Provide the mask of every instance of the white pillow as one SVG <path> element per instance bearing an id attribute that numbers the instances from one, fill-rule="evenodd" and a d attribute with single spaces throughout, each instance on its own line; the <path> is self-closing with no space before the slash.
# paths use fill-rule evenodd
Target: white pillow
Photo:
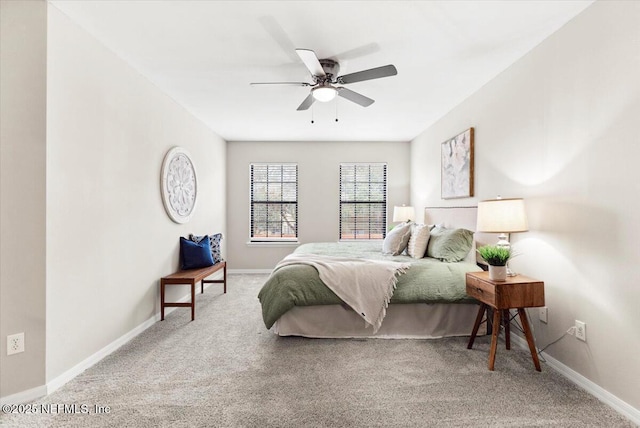
<path id="1" fill-rule="evenodd" d="M 426 252 L 427 246 L 429 240 L 431 227 L 429 225 L 421 224 L 416 224 L 413 229 L 411 236 L 408 243 L 407 251 L 410 256 L 417 259 L 424 257 Z"/>
<path id="2" fill-rule="evenodd" d="M 391 254 L 395 256 L 403 252 L 406 248 L 411 235 L 411 229 L 412 223 L 401 223 L 388 232 L 383 242 L 382 252 L 385 254 Z"/>

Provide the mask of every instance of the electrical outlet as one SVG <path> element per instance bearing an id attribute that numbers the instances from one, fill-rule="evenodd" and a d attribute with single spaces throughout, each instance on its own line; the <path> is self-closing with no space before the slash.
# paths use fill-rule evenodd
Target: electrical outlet
<path id="1" fill-rule="evenodd" d="M 548 321 L 548 308 L 546 307 L 543 307 L 539 308 L 539 320 L 544 323 L 547 323 Z"/>
<path id="2" fill-rule="evenodd" d="M 578 320 L 575 320 L 575 335 L 577 339 L 584 341 L 586 341 L 586 323 L 583 322 Z"/>
<path id="3" fill-rule="evenodd" d="M 24 333 L 20 333 L 16 334 L 7 336 L 7 355 L 11 355 L 19 353 L 24 352 L 25 348 L 24 347 Z"/>

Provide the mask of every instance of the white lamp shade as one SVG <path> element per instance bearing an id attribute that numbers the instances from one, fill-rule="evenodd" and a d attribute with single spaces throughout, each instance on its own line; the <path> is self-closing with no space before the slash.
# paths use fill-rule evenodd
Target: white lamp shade
<path id="1" fill-rule="evenodd" d="M 482 201 L 478 203 L 477 220 L 477 224 L 476 231 L 481 232 L 501 233 L 524 232 L 528 230 L 528 225 L 523 198 L 514 198 L 512 199 L 499 199 Z"/>
<path id="2" fill-rule="evenodd" d="M 322 102 L 326 102 L 330 101 L 334 99 L 337 93 L 336 89 L 331 86 L 319 86 L 319 87 L 312 89 L 312 94 L 314 98 L 318 101 Z"/>
<path id="3" fill-rule="evenodd" d="M 394 206 L 393 222 L 400 222 L 413 221 L 415 218 L 415 212 L 414 207 L 410 206 L 406 206 Z"/>

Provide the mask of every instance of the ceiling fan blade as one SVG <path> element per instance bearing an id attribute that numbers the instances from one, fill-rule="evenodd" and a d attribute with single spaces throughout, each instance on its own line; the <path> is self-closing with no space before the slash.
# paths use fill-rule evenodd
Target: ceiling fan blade
<path id="1" fill-rule="evenodd" d="M 376 43 L 369 43 L 369 44 L 350 49 L 350 50 L 342 52 L 334 56 L 337 58 L 339 58 L 342 60 L 346 60 L 353 59 L 365 56 L 380 51 L 380 46 Z"/>
<path id="2" fill-rule="evenodd" d="M 374 103 L 374 100 L 367 97 L 358 93 L 342 87 L 338 87 L 340 88 L 336 88 L 338 92 L 338 95 L 344 98 L 362 106 L 367 107 Z"/>
<path id="3" fill-rule="evenodd" d="M 312 84 L 305 82 L 253 82 L 249 84 L 253 86 L 258 85 L 284 85 L 303 86 L 313 86 Z"/>
<path id="4" fill-rule="evenodd" d="M 390 76 L 397 75 L 397 70 L 394 65 L 387 65 L 379 67 L 361 71 L 341 76 L 337 78 L 337 82 L 342 84 L 346 84 L 369 80 L 381 78 Z"/>
<path id="5" fill-rule="evenodd" d="M 310 106 L 314 103 L 315 99 L 312 94 L 309 94 L 296 110 L 301 111 L 309 109 Z"/>
<path id="6" fill-rule="evenodd" d="M 266 31 L 281 48 L 283 52 L 287 55 L 291 62 L 297 64 L 299 58 L 294 52 L 295 46 L 283 28 L 273 16 L 261 16 L 258 20 Z"/>
<path id="7" fill-rule="evenodd" d="M 313 76 L 320 76 L 324 77 L 326 74 L 320 63 L 318 58 L 314 51 L 306 49 L 296 49 L 296 52 L 305 65 Z"/>

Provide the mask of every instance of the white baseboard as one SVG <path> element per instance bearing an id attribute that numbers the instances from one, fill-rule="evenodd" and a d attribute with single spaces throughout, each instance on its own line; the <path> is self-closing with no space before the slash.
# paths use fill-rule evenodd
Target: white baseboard
<path id="1" fill-rule="evenodd" d="M 160 320 L 160 314 L 159 312 L 154 315 L 133 329 L 68 370 L 46 384 L 2 398 L 0 398 L 0 404 L 19 404 L 35 400 L 41 397 L 52 393 L 107 356 Z M 177 302 L 185 302 L 191 299 L 190 292 Z M 180 308 L 173 307 L 165 309 L 165 316 L 175 310 Z M 215 279 L 223 279 L 223 273 L 219 272 L 211 277 Z M 213 285 L 219 285 L 214 283 L 208 283 L 203 287 L 206 289 Z"/>
<path id="2" fill-rule="evenodd" d="M 640 426 L 640 410 L 635 408 L 598 385 L 549 355 L 545 351 L 544 356 L 547 365 L 566 378 L 586 391 L 630 420 L 634 423 Z M 530 351 L 528 345 L 525 339 L 515 334 L 511 334 L 511 339 L 514 344 L 520 348 Z"/>
<path id="3" fill-rule="evenodd" d="M 272 269 L 229 269 L 229 273 L 232 274 L 270 274 L 272 271 Z"/>
<path id="4" fill-rule="evenodd" d="M 127 333 L 70 369 L 54 379 L 47 383 L 46 394 L 50 394 L 58 389 L 89 368 L 94 365 L 107 356 L 160 320 L 160 314 L 159 312 L 154 315 Z M 191 297 L 189 291 L 182 298 L 177 301 L 180 303 L 190 301 Z M 175 307 L 165 308 L 165 316 L 179 308 Z M 223 273 L 219 272 L 212 276 L 213 279 L 223 279 Z M 203 285 L 205 290 L 214 285 L 219 285 L 215 283 L 207 283 Z"/>
<path id="5" fill-rule="evenodd" d="M 0 399 L 0 404 L 19 404 L 33 401 L 41 397 L 52 393 L 101 360 L 113 352 L 127 342 L 157 322 L 160 318 L 159 314 L 155 314 L 144 322 L 133 329 L 113 342 L 109 344 L 81 362 L 44 385 L 14 394 Z"/>
<path id="6" fill-rule="evenodd" d="M 135 337 L 154 324 L 159 320 L 159 313 L 151 317 L 130 331 L 106 346 L 49 382 L 47 384 L 47 394 L 50 394 L 58 389 L 89 368 L 91 367 Z"/>
<path id="7" fill-rule="evenodd" d="M 47 389 L 46 385 L 42 385 L 37 387 L 24 391 L 1 398 L 0 399 L 0 405 L 9 404 L 20 404 L 28 402 L 33 401 L 47 394 Z"/>

